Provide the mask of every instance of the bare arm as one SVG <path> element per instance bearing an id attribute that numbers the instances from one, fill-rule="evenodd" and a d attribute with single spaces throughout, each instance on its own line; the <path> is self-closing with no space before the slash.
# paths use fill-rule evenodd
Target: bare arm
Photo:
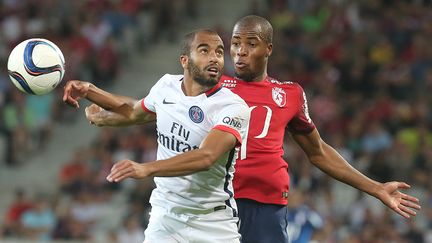
<path id="1" fill-rule="evenodd" d="M 90 83 L 76 80 L 72 80 L 67 82 L 64 89 L 63 101 L 74 107 L 79 108 L 79 100 L 85 98 L 94 103 L 94 104 L 86 108 L 86 117 L 91 123 L 100 126 L 120 126 L 144 123 L 147 122 L 154 121 L 156 118 L 155 114 L 149 112 L 145 112 L 141 107 L 139 101 L 130 97 L 115 95 L 101 89 Z"/>
<path id="2" fill-rule="evenodd" d="M 337 151 L 322 140 L 317 130 L 315 128 L 310 134 L 293 134 L 293 138 L 302 148 L 312 163 L 325 173 L 342 182 L 352 186 L 373 196 L 379 199 L 387 206 L 402 216 L 408 218 L 417 214 L 413 209 L 419 210 L 420 207 L 418 199 L 400 192 L 399 189 L 406 189 L 410 187 L 408 184 L 401 182 L 393 182 L 381 183 L 369 178 L 351 166 Z"/>
<path id="3" fill-rule="evenodd" d="M 163 160 L 154 161 L 141 164 L 128 160 L 121 161 L 115 164 L 107 178 L 110 182 L 118 182 L 129 177 L 137 179 L 153 176 L 166 177 L 181 176 L 190 174 L 201 171 L 208 170 L 216 161 L 216 160 L 227 152 L 234 148 L 237 142 L 236 137 L 230 133 L 214 129 L 206 136 L 199 149 L 194 150 Z"/>
<path id="4" fill-rule="evenodd" d="M 85 111 L 86 117 L 90 123 L 99 126 L 125 126 L 141 124 L 156 120 L 156 115 L 150 112 L 146 112 L 143 110 L 139 101 L 136 101 L 132 108 L 133 110 L 127 116 L 114 112 L 105 110 L 95 104 L 89 105 L 91 106 L 86 107 Z"/>

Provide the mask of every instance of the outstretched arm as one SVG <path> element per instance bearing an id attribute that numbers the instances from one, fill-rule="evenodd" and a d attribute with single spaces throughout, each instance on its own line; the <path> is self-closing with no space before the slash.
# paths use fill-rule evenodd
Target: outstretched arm
<path id="1" fill-rule="evenodd" d="M 64 90 L 63 101 L 76 108 L 79 108 L 79 100 L 84 98 L 94 103 L 94 104 L 86 108 L 86 117 L 91 123 L 100 126 L 120 126 L 136 124 L 154 121 L 156 118 L 155 114 L 149 112 L 145 112 L 141 107 L 139 101 L 130 97 L 115 95 L 105 91 L 88 82 L 85 82 L 77 80 L 71 80 L 66 83 Z"/>
<path id="2" fill-rule="evenodd" d="M 351 166 L 337 151 L 322 140 L 317 130 L 315 128 L 310 134 L 293 134 L 294 139 L 302 148 L 312 163 L 325 173 L 340 181 L 350 185 L 375 197 L 383 202 L 387 206 L 405 218 L 416 215 L 416 210 L 420 210 L 419 200 L 416 198 L 401 192 L 400 189 L 406 189 L 411 187 L 407 183 L 392 181 L 394 182 L 381 183 L 369 178 Z"/>
<path id="3" fill-rule="evenodd" d="M 153 176 L 165 177 L 181 176 L 190 174 L 201 171 L 208 170 L 216 161 L 219 158 L 232 149 L 233 149 L 237 142 L 237 138 L 232 134 L 224 131 L 212 129 L 202 143 L 199 149 L 194 150 L 177 155 L 168 159 L 149 162 L 140 164 L 130 160 L 123 160 L 117 163 L 112 167 L 111 172 L 106 179 L 111 182 L 118 182 L 128 177 L 138 179 Z"/>

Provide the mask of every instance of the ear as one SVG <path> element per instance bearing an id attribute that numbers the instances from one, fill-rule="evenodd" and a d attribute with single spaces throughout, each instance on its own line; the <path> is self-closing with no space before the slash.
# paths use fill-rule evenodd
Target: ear
<path id="1" fill-rule="evenodd" d="M 273 46 L 271 42 L 270 44 L 267 45 L 267 52 L 266 57 L 269 57 L 272 53 Z"/>
<path id="2" fill-rule="evenodd" d="M 188 56 L 186 55 L 181 55 L 180 58 L 180 62 L 184 70 L 185 69 L 186 69 L 188 65 Z"/>

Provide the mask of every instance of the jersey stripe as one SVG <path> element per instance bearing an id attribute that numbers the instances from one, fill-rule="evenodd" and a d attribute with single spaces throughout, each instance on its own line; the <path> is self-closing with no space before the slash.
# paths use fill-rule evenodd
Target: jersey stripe
<path id="1" fill-rule="evenodd" d="M 205 93 L 207 97 L 209 97 L 213 95 L 219 91 L 222 87 L 222 83 L 218 82 L 220 83 L 217 84 L 209 90 L 206 92 Z"/>
<path id="2" fill-rule="evenodd" d="M 147 108 L 144 103 L 144 97 L 141 101 L 141 105 L 142 109 L 146 112 L 149 112 L 154 114 L 156 113 L 152 111 Z"/>
<path id="3" fill-rule="evenodd" d="M 239 145 L 242 143 L 242 139 L 239 132 L 236 130 L 228 126 L 220 125 L 218 125 L 213 128 L 214 129 L 215 129 L 223 131 L 230 133 L 235 136 L 238 142 L 238 146 Z"/>
<path id="4" fill-rule="evenodd" d="M 234 156 L 236 152 L 236 150 L 234 149 L 232 149 L 229 154 L 228 159 L 226 165 L 226 173 L 224 187 L 224 191 L 228 193 L 229 197 L 230 198 L 226 200 L 225 203 L 228 207 L 232 208 L 234 217 L 237 217 L 237 209 L 232 206 L 231 200 L 235 200 L 233 198 L 233 192 L 229 190 L 228 185 L 229 187 L 230 181 L 232 184 L 231 176 L 229 173 L 229 169 L 230 169 L 232 165 L 234 160 Z"/>

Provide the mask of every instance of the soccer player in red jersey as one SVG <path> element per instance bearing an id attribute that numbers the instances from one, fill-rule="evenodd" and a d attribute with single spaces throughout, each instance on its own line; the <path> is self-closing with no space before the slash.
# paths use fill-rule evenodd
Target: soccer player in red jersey
<path id="1" fill-rule="evenodd" d="M 286 127 L 294 139 L 304 151 L 311 163 L 327 174 L 340 181 L 354 187 L 375 197 L 397 213 L 406 218 L 416 215 L 416 210 L 420 209 L 419 200 L 400 191 L 409 188 L 408 184 L 396 181 L 384 183 L 377 182 L 364 175 L 354 168 L 334 149 L 322 140 L 308 113 L 307 102 L 303 89 L 296 83 L 279 81 L 268 76 L 267 71 L 268 59 L 272 52 L 272 40 L 273 30 L 271 24 L 264 18 L 257 16 L 246 16 L 239 20 L 233 28 L 230 51 L 235 68 L 235 78 L 224 76 L 220 79 L 223 85 L 242 97 L 250 107 L 251 113 L 247 141 L 243 142 L 237 162 L 234 180 L 234 191 L 239 211 L 240 223 L 240 232 L 242 236 L 242 242 L 277 243 L 288 242 L 288 236 L 286 231 L 288 194 L 289 186 L 288 164 L 283 159 L 283 139 Z"/>

